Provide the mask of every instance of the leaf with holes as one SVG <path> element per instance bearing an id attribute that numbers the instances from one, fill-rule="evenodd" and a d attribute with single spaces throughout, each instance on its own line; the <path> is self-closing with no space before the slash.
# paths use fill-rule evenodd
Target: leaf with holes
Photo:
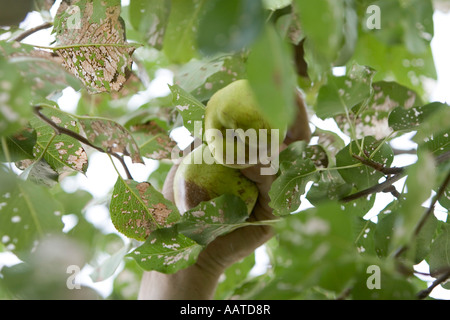
<path id="1" fill-rule="evenodd" d="M 155 230 L 162 227 L 167 227 L 178 221 L 180 217 L 178 210 L 172 202 L 168 200 L 148 182 L 138 182 L 131 180 L 124 180 L 119 176 L 114 187 L 110 205 L 110 213 L 112 221 L 117 230 L 127 237 L 143 241 Z"/>
<path id="2" fill-rule="evenodd" d="M 408 108 L 401 106 L 396 108 L 390 113 L 389 118 L 389 125 L 393 130 L 398 131 L 412 131 L 417 130 L 417 127 L 428 117 L 432 114 L 446 107 L 446 105 L 438 102 L 434 102 L 423 106 L 417 106 Z"/>
<path id="3" fill-rule="evenodd" d="M 182 67 L 180 69 L 175 76 L 174 82 L 192 95 L 200 101 L 207 101 L 214 93 L 232 82 L 245 77 L 245 71 L 244 56 L 238 55 L 223 55 L 211 58 L 206 58 L 201 60 L 193 59 Z"/>
<path id="4" fill-rule="evenodd" d="M 70 73 L 61 66 L 62 62 L 60 58 L 54 56 L 49 52 L 42 50 L 34 50 L 33 46 L 17 42 L 0 41 L 0 55 L 3 55 L 19 74 L 22 77 L 21 86 L 25 84 L 29 91 L 33 99 L 45 98 L 53 94 L 60 92 L 69 86 L 73 87 L 75 90 L 79 90 L 81 83 Z M 9 78 L 12 75 L 8 74 Z"/>
<path id="5" fill-rule="evenodd" d="M 134 125 L 130 128 L 130 132 L 135 140 L 140 150 L 141 156 L 155 160 L 170 159 L 172 150 L 176 146 L 176 142 L 169 136 L 167 132 L 160 127 L 155 121 L 150 121 L 146 123 Z"/>
<path id="6" fill-rule="evenodd" d="M 76 171 L 85 173 L 88 166 L 88 162 L 87 155 L 80 142 L 70 136 L 62 134 L 54 137 L 55 132 L 53 128 L 41 119 L 36 117 L 30 120 L 31 127 L 36 131 L 37 140 L 33 150 L 34 157 L 37 158 L 45 151 L 44 158 L 49 165 L 57 172 L 61 174 L 69 168 Z M 76 118 L 55 108 L 42 108 L 41 113 L 51 120 L 57 125 L 64 128 L 72 131 L 78 134 L 79 130 L 78 123 Z"/>
<path id="7" fill-rule="evenodd" d="M 119 91 L 130 75 L 132 62 L 131 56 L 135 50 L 135 46 L 128 44 L 125 38 L 125 29 L 120 16 L 121 10 L 120 1 L 98 1 L 80 0 L 69 6 L 66 2 L 62 2 L 55 18 L 53 31 L 56 37 L 58 46 L 55 51 L 64 61 L 64 67 L 82 81 L 91 93 Z"/>
<path id="8" fill-rule="evenodd" d="M 206 107 L 199 101 L 179 86 L 174 84 L 173 86 L 169 86 L 172 93 L 173 99 L 173 103 L 176 107 L 180 113 L 183 119 L 183 123 L 187 130 L 188 130 L 194 135 L 203 135 L 204 121 L 205 111 Z M 196 128 L 195 125 L 196 122 L 201 122 L 202 126 L 201 128 Z M 195 129 L 201 129 L 201 132 L 195 132 Z"/>
<path id="9" fill-rule="evenodd" d="M 246 204 L 237 196 L 225 194 L 217 198 L 200 204 L 194 208 L 184 213 L 181 220 L 177 225 L 178 231 L 193 240 L 202 245 L 206 245 L 219 236 L 228 233 L 237 227 L 248 218 L 248 212 Z"/>
<path id="10" fill-rule="evenodd" d="M 318 117 L 322 119 L 350 113 L 351 109 L 370 98 L 372 87 L 372 78 L 374 74 L 374 71 L 367 67 L 361 66 L 354 64 L 349 71 L 347 75 L 338 77 L 333 76 L 328 79 L 328 83 L 322 86 L 319 91 L 315 108 Z"/>
<path id="11" fill-rule="evenodd" d="M 401 106 L 408 109 L 421 104 L 421 100 L 417 93 L 412 90 L 401 85 L 395 82 L 380 81 L 372 84 L 373 94 L 365 107 L 354 108 L 347 118 L 347 115 L 339 115 L 335 117 L 337 124 L 344 133 L 351 136 L 351 129 L 348 122 L 348 118 L 354 123 L 355 132 L 357 139 L 370 135 L 379 140 L 391 135 L 393 129 L 396 130 L 391 124 L 390 115 L 394 108 Z"/>
<path id="12" fill-rule="evenodd" d="M 90 143 L 103 150 L 107 153 L 120 153 L 126 156 L 130 156 L 133 163 L 144 163 L 141 157 L 139 148 L 132 135 L 122 126 L 116 122 L 108 119 L 92 117 L 85 117 L 79 116 L 77 118 L 86 136 Z"/>
<path id="13" fill-rule="evenodd" d="M 183 235 L 177 232 L 175 228 L 162 228 L 164 229 L 159 229 L 150 234 L 145 243 L 127 255 L 133 258 L 144 270 L 148 271 L 153 270 L 167 274 L 174 273 L 191 265 L 196 262 L 197 258 L 203 247 L 194 241 Z"/>
<path id="14" fill-rule="evenodd" d="M 318 173 L 314 164 L 310 159 L 298 159 L 292 162 L 285 162 L 281 163 L 281 174 L 273 183 L 269 192 L 269 195 L 271 200 L 269 204 L 274 210 L 274 214 L 278 216 L 287 215 L 297 210 L 301 203 L 300 197 L 302 196 L 305 191 L 306 184 L 310 181 L 316 181 L 318 177 Z"/>

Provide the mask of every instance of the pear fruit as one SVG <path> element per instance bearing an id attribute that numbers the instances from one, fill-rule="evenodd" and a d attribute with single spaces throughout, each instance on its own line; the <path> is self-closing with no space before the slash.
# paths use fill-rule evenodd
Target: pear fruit
<path id="1" fill-rule="evenodd" d="M 203 160 L 203 155 L 211 152 L 206 145 L 204 144 L 196 148 L 182 160 L 175 174 L 173 182 L 175 204 L 181 213 L 183 213 L 199 204 L 203 201 L 207 201 L 225 194 L 232 194 L 241 198 L 247 206 L 249 215 L 251 213 L 258 197 L 258 190 L 254 182 L 245 177 L 239 170 L 218 164 L 213 161 L 199 163 L 198 159 Z"/>
<path id="2" fill-rule="evenodd" d="M 264 155 L 270 157 L 274 150 L 279 148 L 271 148 L 272 144 L 272 139 L 277 142 L 276 146 L 280 146 L 284 139 L 286 134 L 287 128 L 272 128 L 269 122 L 261 112 L 248 82 L 245 78 L 233 82 L 225 87 L 217 91 L 210 99 L 207 104 L 205 114 L 205 139 L 210 150 L 217 162 L 223 165 L 234 168 L 246 168 L 259 162 Z M 271 129 L 277 129 L 278 136 L 274 136 Z M 259 129 L 267 129 L 266 133 Z M 264 154 L 260 151 L 265 147 Z"/>

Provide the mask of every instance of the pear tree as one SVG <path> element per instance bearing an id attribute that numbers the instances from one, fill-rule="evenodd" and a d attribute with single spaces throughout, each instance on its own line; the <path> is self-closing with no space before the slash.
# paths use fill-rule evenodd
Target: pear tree
<path id="1" fill-rule="evenodd" d="M 434 37 L 433 15 L 449 10 L 444 1 L 420 0 L 313 0 L 106 0 L 22 1 L 0 3 L 0 36 L 0 299 L 137 299 L 149 293 L 151 297 L 266 300 L 357 299 L 433 299 L 437 290 L 450 290 L 450 228 L 447 220 L 450 201 L 450 105 L 432 98 L 430 86 L 438 80 L 431 41 Z M 195 290 L 183 292 L 181 283 L 192 276 Z M 105 282 L 113 284 L 106 294 L 96 287 Z M 212 266 L 214 272 L 199 273 L 200 266 Z M 93 285 L 79 280 L 87 272 Z M 163 285 L 150 276 L 157 274 Z M 261 265 L 260 254 L 268 262 Z"/>

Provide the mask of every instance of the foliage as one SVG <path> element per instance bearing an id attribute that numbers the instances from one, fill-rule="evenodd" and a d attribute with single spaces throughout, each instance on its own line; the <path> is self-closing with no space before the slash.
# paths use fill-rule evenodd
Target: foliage
<path id="1" fill-rule="evenodd" d="M 1 27 L 0 58 L 0 250 L 14 253 L 22 262 L 0 270 L 0 297 L 38 298 L 95 296 L 89 289 L 71 291 L 65 287 L 69 265 L 94 266 L 93 280 L 114 279 L 114 286 L 110 298 L 135 299 L 143 269 L 172 273 L 193 264 L 204 247 L 217 237 L 248 224 L 245 205 L 236 196 L 226 195 L 201 204 L 181 216 L 175 205 L 161 194 L 163 181 L 178 150 L 171 133 L 183 125 L 192 136 L 203 138 L 193 123 L 204 120 L 206 104 L 213 93 L 235 80 L 247 78 L 263 112 L 276 126 L 295 125 L 295 90 L 302 91 L 311 118 L 334 122 L 341 131 L 338 135 L 327 127 L 313 126 L 311 142 L 295 141 L 280 154 L 280 169 L 269 193 L 277 220 L 266 223 L 274 226 L 277 235 L 265 246 L 271 264 L 264 274 L 253 276 L 254 254 L 227 269 L 215 298 L 276 299 L 413 299 L 430 295 L 425 282 L 416 277 L 414 266 L 422 261 L 429 263 L 431 276 L 448 290 L 450 271 L 450 229 L 446 219 L 437 219 L 437 210 L 448 212 L 450 201 L 450 110 L 447 104 L 430 101 L 425 84 L 437 78 L 429 41 L 433 38 L 433 5 L 431 0 L 402 1 L 398 0 L 261 0 L 130 0 L 129 6 L 121 6 L 120 1 L 63 0 L 52 22 L 54 43 L 23 44 L 19 26 Z M 89 158 L 97 151 L 108 155 L 118 175 L 108 199 L 97 199 L 84 190 L 64 190 L 64 179 L 89 173 Z M 137 108 L 132 108 L 131 100 L 143 93 L 162 68 L 172 71 L 174 79 L 166 96 L 148 99 Z M 398 138 L 412 137 L 415 164 L 395 168 L 400 156 L 390 143 Z M 103 222 L 113 224 L 117 230 L 105 230 L 88 219 L 87 211 L 98 206 L 109 208 L 110 218 Z M 81 93 L 76 110 L 69 112 L 58 100 L 66 87 Z M 135 181 L 129 168 L 151 162 L 159 165 L 146 181 Z M 373 266 L 379 268 L 380 289 L 368 286 Z M 377 14 L 367 10 L 374 4 L 382 16 L 381 29 L 370 27 Z M 382 192 L 393 194 L 381 209 L 375 200 Z M 48 10 L 37 0 L 35 10 L 48 20 Z M 38 282 L 39 290 L 20 281 Z M 54 280 L 47 273 L 49 266 L 55 267 Z M 74 218 L 75 224 L 67 228 L 67 218 Z M 344 68 L 345 74 L 335 74 L 336 67 Z"/>

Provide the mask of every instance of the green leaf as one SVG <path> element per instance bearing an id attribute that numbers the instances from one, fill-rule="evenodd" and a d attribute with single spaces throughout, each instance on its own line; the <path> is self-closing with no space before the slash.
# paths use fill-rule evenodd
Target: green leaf
<path id="1" fill-rule="evenodd" d="M 411 54 L 403 45 L 395 44 L 387 44 L 377 39 L 372 29 L 370 32 L 359 34 L 358 40 L 354 54 L 353 59 L 361 65 L 369 66 L 377 71 L 374 77 L 374 81 L 382 81 L 388 79 L 395 81 L 402 85 L 415 91 L 422 97 L 425 95 L 425 90 L 427 78 L 436 79 L 437 76 L 431 48 L 429 46 L 424 53 L 418 54 Z M 386 28 L 382 28 L 392 34 L 392 29 Z M 394 22 L 398 25 L 398 20 Z"/>
<path id="2" fill-rule="evenodd" d="M 342 179 L 342 178 L 336 170 L 320 172 L 320 177 L 317 182 L 313 183 L 311 187 L 306 196 L 306 197 L 313 205 L 317 205 L 324 201 L 336 201 L 340 199 L 351 192 L 353 186 Z"/>
<path id="3" fill-rule="evenodd" d="M 398 209 L 399 219 L 397 222 L 394 235 L 392 242 L 399 246 L 403 246 L 409 242 L 413 234 L 415 229 L 426 209 L 421 206 L 431 195 L 432 189 L 435 183 L 436 175 L 433 157 L 428 153 L 419 154 L 418 161 L 407 170 L 408 176 L 406 180 L 407 194 L 406 192 L 405 198 Z M 409 257 L 414 260 L 414 252 L 412 252 Z"/>
<path id="4" fill-rule="evenodd" d="M 200 20 L 198 29 L 197 38 L 199 50 L 206 55 L 213 55 L 217 53 L 228 52 L 237 52 L 249 47 L 256 39 L 264 28 L 265 15 L 263 9 L 261 1 L 247 0 L 210 0 L 206 9 Z"/>
<path id="5" fill-rule="evenodd" d="M 247 74 L 249 83 L 255 95 L 255 98 L 262 112 L 270 122 L 273 128 L 285 128 L 290 125 L 295 117 L 296 108 L 294 99 L 295 97 L 295 76 L 292 61 L 292 54 L 290 48 L 272 27 L 266 27 L 263 34 L 253 46 L 247 61 Z"/>
<path id="6" fill-rule="evenodd" d="M 58 60 L 46 52 L 38 50 L 34 50 L 33 46 L 17 42 L 12 42 L 0 41 L 0 55 L 4 55 L 9 62 L 21 75 L 23 83 L 29 88 L 32 99 L 42 99 L 60 92 L 67 87 L 70 86 L 77 90 L 81 89 L 81 83 L 72 75 L 63 68 Z"/>
<path id="7" fill-rule="evenodd" d="M 214 299 L 217 300 L 223 300 L 230 299 L 231 295 L 233 294 L 235 289 L 239 288 L 244 282 L 247 278 L 251 270 L 255 264 L 255 253 L 250 254 L 250 255 L 228 267 L 223 274 L 223 277 L 219 281 L 215 294 Z"/>
<path id="8" fill-rule="evenodd" d="M 281 175 L 273 182 L 269 192 L 270 200 L 271 200 L 269 204 L 274 210 L 274 214 L 280 216 L 287 215 L 297 210 L 301 203 L 300 197 L 305 191 L 306 184 L 310 181 L 317 181 L 318 175 L 316 168 L 310 159 L 298 159 L 292 162 L 283 162 L 281 165 Z"/>
<path id="9" fill-rule="evenodd" d="M 408 278 L 401 274 L 397 273 L 392 264 L 380 260 L 375 264 L 362 266 L 354 282 L 351 292 L 351 298 L 355 300 L 416 300 L 418 289 Z M 368 285 L 379 282 L 379 288 L 372 288 Z"/>
<path id="10" fill-rule="evenodd" d="M 191 265 L 196 262 L 197 258 L 203 247 L 182 234 L 178 233 L 175 228 L 162 228 L 164 229 L 159 229 L 150 234 L 145 243 L 134 250 L 128 256 L 133 258 L 138 264 L 142 268 L 147 271 L 153 270 L 163 273 L 170 274 L 174 273 Z"/>
<path id="11" fill-rule="evenodd" d="M 15 162 L 21 160 L 30 159 L 34 158 L 33 153 L 33 148 L 36 142 L 36 133 L 32 128 L 26 128 L 18 132 L 13 135 L 5 137 L 5 145 L 4 147 L 1 140 L 0 143 L 0 161 L 5 162 L 10 161 Z M 4 149 L 5 147 L 9 154 L 9 159 L 7 159 Z"/>
<path id="12" fill-rule="evenodd" d="M 343 0 L 320 0 L 316 1 L 300 0 L 296 0 L 292 3 L 296 6 L 299 15 L 300 23 L 303 32 L 306 38 L 305 45 L 305 58 L 308 64 L 308 74 L 313 80 L 319 80 L 323 73 L 331 69 L 332 64 L 338 57 L 343 40 L 345 17 L 345 6 Z"/>
<path id="13" fill-rule="evenodd" d="M 279 247 L 274 252 L 276 263 L 274 267 L 276 278 L 274 285 L 269 286 L 267 290 L 282 291 L 281 299 L 297 294 L 308 288 L 319 286 L 323 289 L 340 292 L 347 286 L 354 275 L 357 258 L 357 252 L 354 243 L 354 237 L 352 216 L 342 211 L 337 203 L 328 203 L 298 214 L 292 215 L 282 220 L 276 228 L 280 243 Z"/>
<path id="14" fill-rule="evenodd" d="M 351 155 L 362 155 L 358 147 L 359 146 L 371 156 L 371 160 L 386 167 L 390 166 L 393 160 L 393 152 L 390 146 L 386 143 L 383 143 L 380 147 L 381 142 L 376 140 L 374 137 L 369 136 L 362 139 L 357 142 L 353 141 L 336 155 L 336 163 L 337 167 L 343 167 L 357 164 L 361 162 Z M 368 166 L 363 165 L 352 168 L 338 169 L 339 173 L 346 182 L 354 185 L 357 190 L 362 190 L 372 186 L 378 183 L 378 180 L 384 176 L 384 174 Z M 378 152 L 374 153 L 375 149 Z"/>
<path id="15" fill-rule="evenodd" d="M 202 137 L 204 130 L 204 121 L 205 111 L 206 107 L 199 101 L 190 94 L 183 89 L 177 85 L 172 85 L 174 86 L 169 86 L 172 93 L 173 99 L 173 103 L 181 114 L 185 128 L 190 131 L 193 136 L 197 136 Z M 195 126 L 195 122 L 201 122 L 202 126 L 201 128 L 197 128 L 203 130 L 200 132 L 195 132 L 196 127 Z"/>
<path id="16" fill-rule="evenodd" d="M 157 229 L 163 227 L 167 227 L 179 220 L 180 215 L 174 204 L 170 201 L 165 199 L 163 195 L 147 182 L 143 182 L 139 183 L 133 180 L 124 180 L 119 176 L 114 187 L 110 205 L 110 213 L 112 221 L 116 229 L 127 237 L 143 241 L 153 232 Z"/>
<path id="17" fill-rule="evenodd" d="M 435 135 L 442 135 L 447 135 L 447 139 L 450 131 L 450 105 L 444 104 L 434 112 L 427 117 L 417 130 L 417 134 L 414 136 L 413 141 L 419 144 L 419 146 L 428 141 Z M 437 150 L 431 150 L 433 152 Z"/>
<path id="18" fill-rule="evenodd" d="M 355 114 L 351 113 L 349 117 L 354 123 L 356 138 L 363 138 L 364 136 L 371 135 L 380 140 L 388 136 L 392 133 L 392 129 L 390 128 L 388 119 L 392 110 L 396 107 L 401 106 L 408 108 L 422 104 L 420 97 L 413 91 L 395 82 L 380 81 L 372 84 L 373 93 L 369 101 L 361 107 L 354 107 Z M 350 137 L 352 133 L 346 116 L 342 115 L 335 118 L 340 129 Z"/>
<path id="19" fill-rule="evenodd" d="M 175 63 L 184 63 L 197 56 L 197 48 L 196 33 L 198 29 L 200 17 L 201 17 L 205 9 L 207 1 L 205 0 L 172 0 L 171 12 L 164 39 L 163 50 L 168 58 Z"/>
<path id="20" fill-rule="evenodd" d="M 31 100 L 30 89 L 28 85 L 24 84 L 23 79 L 13 64 L 4 59 L 0 55 L 0 73 L 1 93 L 0 118 L 0 132 L 4 135 L 14 134 L 27 124 L 27 119 L 32 115 L 32 111 L 30 103 Z"/>
<path id="21" fill-rule="evenodd" d="M 89 142 L 108 153 L 115 152 L 120 153 L 126 156 L 130 156 L 133 163 L 143 163 L 138 146 L 130 133 L 122 126 L 116 122 L 108 119 L 92 117 L 78 116 L 77 119 L 81 126 Z"/>
<path id="22" fill-rule="evenodd" d="M 418 106 L 410 108 L 406 107 L 398 107 L 393 110 L 389 116 L 389 125 L 394 131 L 406 130 L 410 131 L 417 130 L 417 127 L 428 117 L 435 112 L 439 111 L 447 105 L 437 102 L 422 106 Z"/>
<path id="23" fill-rule="evenodd" d="M 202 245 L 207 245 L 216 238 L 235 229 L 248 218 L 248 212 L 246 204 L 237 196 L 226 194 L 209 201 L 201 203 L 197 206 L 184 213 L 179 223 L 177 223 L 178 231 L 193 240 Z"/>
<path id="24" fill-rule="evenodd" d="M 431 250 L 433 242 L 434 242 L 436 233 L 439 223 L 435 215 L 431 214 L 427 219 L 419 232 L 416 237 L 414 242 L 415 248 L 414 246 L 415 253 L 414 262 L 419 263 L 427 257 Z"/>
<path id="25" fill-rule="evenodd" d="M 292 4 L 292 0 L 262 0 L 265 9 L 267 9 L 273 11 L 284 8 Z"/>
<path id="26" fill-rule="evenodd" d="M 169 136 L 167 132 L 160 127 L 155 121 L 149 121 L 149 122 L 141 124 L 134 125 L 130 128 L 130 132 L 137 144 L 139 148 L 140 154 L 144 157 L 156 160 L 170 159 L 172 150 L 176 146 L 176 142 Z"/>
<path id="27" fill-rule="evenodd" d="M 397 211 L 399 206 L 399 202 L 394 201 L 385 206 L 384 210 L 383 208 L 378 215 L 378 221 L 376 229 L 374 232 L 374 241 L 375 251 L 378 257 L 387 257 L 391 254 L 393 250 L 396 250 L 395 245 L 391 241 L 393 237 L 394 231 L 398 217 Z"/>
<path id="28" fill-rule="evenodd" d="M 124 245 L 122 248 L 102 261 L 102 263 L 97 266 L 95 266 L 93 271 L 90 275 L 91 279 L 95 282 L 102 281 L 111 277 L 115 272 L 124 258 L 127 254 L 129 250 L 129 245 Z"/>
<path id="29" fill-rule="evenodd" d="M 440 233 L 431 246 L 430 254 L 427 260 L 429 264 L 430 268 L 430 274 L 437 276 L 442 272 L 450 267 L 450 224 L 444 224 Z"/>
<path id="30" fill-rule="evenodd" d="M 1 189 L 0 200 L 0 233 L 2 242 L 6 249 L 20 255 L 20 254 L 30 250 L 35 246 L 35 242 L 42 238 L 48 234 L 61 232 L 63 227 L 61 219 L 63 212 L 63 208 L 60 203 L 55 200 L 49 192 L 47 187 L 38 186 L 32 182 L 14 179 L 11 174 L 0 171 L 0 177 L 1 181 L 11 181 L 8 185 Z"/>
<path id="31" fill-rule="evenodd" d="M 159 162 L 158 168 L 151 173 L 148 179 L 148 182 L 152 184 L 155 188 L 156 189 L 161 192 L 167 176 L 169 172 L 173 165 L 172 163 L 167 163 L 160 161 Z"/>
<path id="32" fill-rule="evenodd" d="M 342 114 L 348 114 L 352 108 L 369 98 L 372 90 L 372 83 L 373 71 L 368 68 L 354 65 L 347 76 L 335 77 L 328 77 L 328 83 L 322 86 L 319 91 L 315 108 L 317 116 L 323 119 Z"/>
<path id="33" fill-rule="evenodd" d="M 129 19 L 133 28 L 143 35 L 145 41 L 151 46 L 160 50 L 162 47 L 166 28 L 170 13 L 171 5 L 171 1 L 150 0 L 131 0 L 129 7 Z"/>
<path id="34" fill-rule="evenodd" d="M 181 67 L 175 76 L 174 82 L 186 91 L 193 95 L 197 99 L 200 101 L 207 101 L 216 91 L 237 80 L 245 77 L 245 67 L 242 55 L 221 55 L 221 56 L 210 58 L 206 58 L 201 60 L 193 59 Z"/>

